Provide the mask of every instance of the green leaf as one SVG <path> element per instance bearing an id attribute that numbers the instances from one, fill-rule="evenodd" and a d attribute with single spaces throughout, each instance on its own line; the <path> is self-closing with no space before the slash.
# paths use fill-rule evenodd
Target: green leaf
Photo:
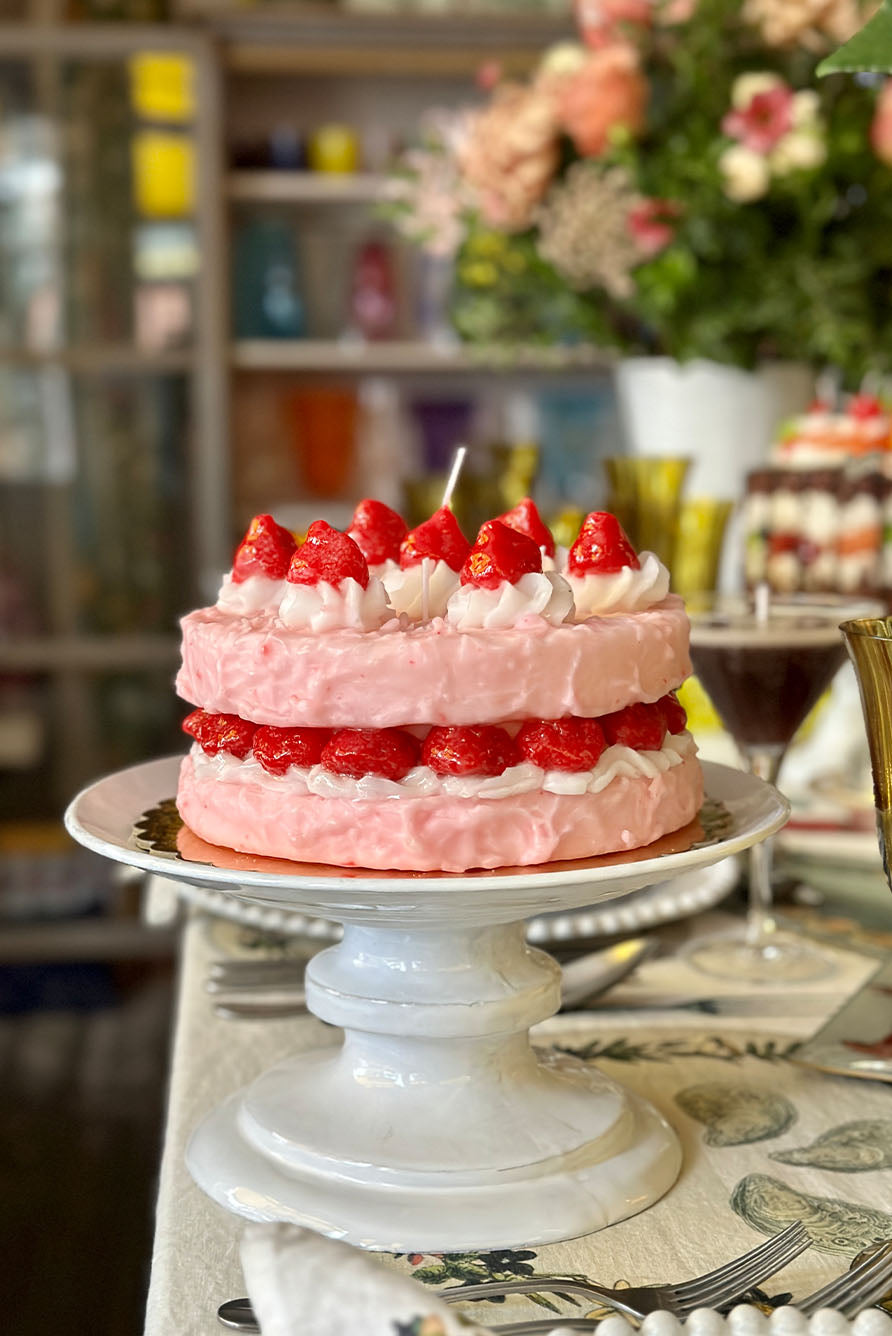
<path id="1" fill-rule="evenodd" d="M 882 8 L 847 43 L 820 63 L 816 71 L 818 76 L 843 72 L 892 72 L 892 0 L 883 0 Z"/>

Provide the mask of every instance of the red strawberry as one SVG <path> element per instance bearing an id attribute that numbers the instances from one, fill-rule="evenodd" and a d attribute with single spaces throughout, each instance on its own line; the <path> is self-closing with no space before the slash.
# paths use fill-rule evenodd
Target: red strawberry
<path id="1" fill-rule="evenodd" d="M 601 717 L 600 722 L 609 745 L 623 745 L 638 750 L 659 750 L 662 745 L 666 726 L 663 711 L 659 702 L 652 704 L 638 702 Z"/>
<path id="2" fill-rule="evenodd" d="M 500 775 L 507 767 L 520 763 L 521 757 L 513 740 L 503 727 L 489 725 L 433 727 L 425 738 L 422 750 L 422 762 L 439 775 Z"/>
<path id="3" fill-rule="evenodd" d="M 352 578 L 364 588 L 368 587 L 369 575 L 367 563 L 356 543 L 346 534 L 340 532 L 321 519 L 310 524 L 304 543 L 294 552 L 286 577 L 290 583 L 313 585 L 322 581 L 335 585 L 347 578 Z"/>
<path id="4" fill-rule="evenodd" d="M 258 728 L 253 739 L 253 753 L 255 758 L 266 771 L 272 774 L 283 775 L 290 766 L 310 767 L 320 762 L 323 749 L 331 736 L 331 730 L 322 728 L 285 728 L 265 725 Z"/>
<path id="5" fill-rule="evenodd" d="M 656 702 L 657 706 L 661 711 L 666 729 L 670 734 L 680 734 L 685 730 L 687 723 L 686 711 L 677 698 L 675 690 L 665 695 Z"/>
<path id="6" fill-rule="evenodd" d="M 189 714 L 182 724 L 183 731 L 192 736 L 209 756 L 225 751 L 241 760 L 250 752 L 256 725 L 243 720 L 237 715 L 207 712 L 199 709 Z"/>
<path id="7" fill-rule="evenodd" d="M 544 549 L 546 556 L 555 557 L 555 543 L 551 532 L 543 522 L 534 503 L 529 497 L 525 497 L 517 505 L 507 512 L 497 517 L 501 522 L 531 538 L 540 549 Z"/>
<path id="8" fill-rule="evenodd" d="M 580 532 L 569 553 L 568 570 L 571 574 L 582 575 L 589 573 L 614 573 L 626 567 L 640 569 L 640 563 L 633 547 L 616 516 L 608 512 L 592 512 L 584 519 Z"/>
<path id="9" fill-rule="evenodd" d="M 545 770 L 583 771 L 593 769 L 607 745 L 598 719 L 565 717 L 557 720 L 541 720 L 531 719 L 524 722 L 516 738 L 516 743 L 523 757 Z"/>
<path id="10" fill-rule="evenodd" d="M 367 775 L 377 775 L 393 780 L 400 780 L 418 763 L 420 744 L 413 735 L 400 728 L 379 729 L 344 729 L 337 731 L 322 750 L 322 765 L 331 772 L 358 778 Z"/>
<path id="11" fill-rule="evenodd" d="M 878 417 L 882 415 L 883 409 L 881 402 L 874 394 L 860 393 L 853 396 L 848 405 L 848 412 L 850 416 L 860 420 L 864 420 Z"/>
<path id="12" fill-rule="evenodd" d="M 284 579 L 296 546 L 295 539 L 290 531 L 276 523 L 270 515 L 262 514 L 254 517 L 244 538 L 237 549 L 233 561 L 232 578 L 237 584 L 255 575 L 262 575 L 272 579 Z"/>
<path id="13" fill-rule="evenodd" d="M 542 552 L 533 539 L 498 520 L 490 520 L 481 527 L 475 544 L 468 554 L 461 571 L 461 583 L 494 590 L 503 582 L 515 583 L 526 573 L 542 571 Z"/>
<path id="14" fill-rule="evenodd" d="M 458 572 L 461 568 L 470 547 L 453 514 L 447 507 L 441 507 L 430 518 L 408 533 L 400 548 L 400 564 L 403 569 L 420 564 L 424 557 L 445 561 L 452 570 Z"/>
<path id="15" fill-rule="evenodd" d="M 400 546 L 407 533 L 407 525 L 399 514 L 378 500 L 368 498 L 359 502 L 354 512 L 348 535 L 356 542 L 369 565 L 378 565 L 388 560 L 399 561 Z"/>

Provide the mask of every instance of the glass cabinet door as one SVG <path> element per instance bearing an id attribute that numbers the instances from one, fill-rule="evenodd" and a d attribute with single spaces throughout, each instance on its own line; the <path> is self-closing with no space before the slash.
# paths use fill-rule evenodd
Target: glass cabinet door
<path id="1" fill-rule="evenodd" d="M 201 37 L 175 30 L 80 26 L 35 30 L 10 24 L 0 38 L 0 817 L 56 815 L 77 786 L 108 769 L 176 749 L 183 707 L 173 694 L 178 617 L 208 593 L 208 581 L 226 560 L 226 453 L 223 432 L 224 333 L 217 219 L 220 203 L 215 68 L 210 45 Z"/>

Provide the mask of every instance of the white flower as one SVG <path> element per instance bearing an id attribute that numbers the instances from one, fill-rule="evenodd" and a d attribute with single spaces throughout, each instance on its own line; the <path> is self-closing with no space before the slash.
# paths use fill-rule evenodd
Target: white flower
<path id="1" fill-rule="evenodd" d="M 726 149 L 720 156 L 719 166 L 724 178 L 724 190 L 728 198 L 739 203 L 751 202 L 760 198 L 767 193 L 770 183 L 770 172 L 768 163 L 765 157 L 741 144 L 735 144 Z"/>
<path id="2" fill-rule="evenodd" d="M 588 49 L 581 44 L 571 41 L 562 41 L 552 45 L 544 53 L 535 74 L 535 81 L 544 78 L 559 77 L 574 73 L 585 65 L 589 54 Z"/>
<path id="3" fill-rule="evenodd" d="M 784 86 L 784 80 L 779 76 L 770 72 L 749 72 L 741 75 L 735 80 L 731 90 L 731 99 L 733 107 L 738 110 L 745 110 L 750 104 L 754 97 L 778 87 Z"/>
<path id="4" fill-rule="evenodd" d="M 820 97 L 816 91 L 809 89 L 796 92 L 793 97 L 792 106 L 792 122 L 795 127 L 802 128 L 812 125 L 816 125 L 819 121 Z"/>
<path id="5" fill-rule="evenodd" d="M 819 134 L 808 130 L 794 130 L 782 137 L 772 151 L 769 160 L 772 173 L 781 176 L 796 170 L 813 170 L 821 166 L 826 159 L 827 151 L 824 141 Z"/>

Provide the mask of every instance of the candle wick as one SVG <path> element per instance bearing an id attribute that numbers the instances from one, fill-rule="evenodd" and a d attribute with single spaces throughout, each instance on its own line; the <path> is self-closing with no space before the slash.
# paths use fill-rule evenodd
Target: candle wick
<path id="1" fill-rule="evenodd" d="M 755 602 L 755 614 L 757 625 L 763 627 L 767 625 L 770 617 L 771 591 L 769 585 L 763 581 L 756 586 L 754 594 Z"/>

